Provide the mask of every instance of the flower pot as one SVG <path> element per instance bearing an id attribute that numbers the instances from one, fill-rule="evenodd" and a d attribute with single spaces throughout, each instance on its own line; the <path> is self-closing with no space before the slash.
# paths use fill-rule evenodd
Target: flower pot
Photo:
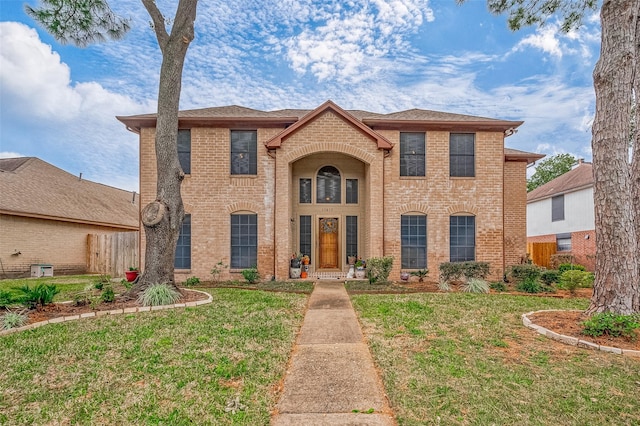
<path id="1" fill-rule="evenodd" d="M 401 273 L 400 277 L 402 281 L 408 281 L 410 277 L 410 274 L 407 272 L 401 272 Z"/>
<path id="2" fill-rule="evenodd" d="M 133 271 L 125 271 L 125 275 L 126 279 L 128 282 L 132 282 L 138 277 L 139 273 L 139 271 L 135 270 Z"/>
<path id="3" fill-rule="evenodd" d="M 300 278 L 307 278 L 308 274 L 307 271 L 303 270 L 302 270 L 300 274 Z"/>
<path id="4" fill-rule="evenodd" d="M 358 279 L 364 279 L 365 277 L 365 269 L 363 268 L 357 268 L 355 272 L 355 278 Z"/>
<path id="5" fill-rule="evenodd" d="M 291 267 L 290 270 L 290 278 L 295 279 L 296 279 L 300 278 L 301 274 L 301 268 L 295 268 Z"/>

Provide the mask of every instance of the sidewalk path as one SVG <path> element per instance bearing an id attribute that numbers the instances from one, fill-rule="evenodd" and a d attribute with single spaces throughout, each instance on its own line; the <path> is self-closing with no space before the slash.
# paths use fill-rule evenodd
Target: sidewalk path
<path id="1" fill-rule="evenodd" d="M 396 424 L 389 406 L 368 348 L 364 341 L 356 316 L 342 281 L 318 281 L 310 298 L 307 312 L 293 352 L 289 367 L 285 377 L 283 393 L 272 421 L 273 426 L 303 425 L 307 426 L 360 425 L 384 426 Z M 374 411 L 368 415 L 365 411 Z"/>

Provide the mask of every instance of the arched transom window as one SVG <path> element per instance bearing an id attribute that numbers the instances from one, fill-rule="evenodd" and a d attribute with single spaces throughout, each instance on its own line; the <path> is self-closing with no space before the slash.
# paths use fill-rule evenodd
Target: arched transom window
<path id="1" fill-rule="evenodd" d="M 317 180 L 317 203 L 341 203 L 341 178 L 340 173 L 334 166 L 323 166 L 318 172 L 316 180 Z"/>

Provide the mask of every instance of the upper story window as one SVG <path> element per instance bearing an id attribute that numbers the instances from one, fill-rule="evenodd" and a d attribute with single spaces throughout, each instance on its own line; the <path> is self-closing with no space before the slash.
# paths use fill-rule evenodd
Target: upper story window
<path id="1" fill-rule="evenodd" d="M 565 220 L 564 203 L 564 195 L 559 195 L 552 198 L 552 222 Z"/>
<path id="2" fill-rule="evenodd" d="M 311 178 L 301 178 L 299 181 L 299 204 L 310 204 L 312 201 L 312 197 Z"/>
<path id="3" fill-rule="evenodd" d="M 450 133 L 450 177 L 475 177 L 475 134 L 471 133 Z"/>
<path id="4" fill-rule="evenodd" d="M 317 203 L 332 203 L 341 204 L 341 176 L 339 171 L 333 166 L 323 166 L 318 172 L 316 180 L 316 199 Z"/>
<path id="5" fill-rule="evenodd" d="M 231 130 L 231 175 L 257 175 L 257 131 L 247 131 Z"/>
<path id="6" fill-rule="evenodd" d="M 178 154 L 179 161 L 182 169 L 185 174 L 191 174 L 191 129 L 179 129 L 178 132 L 177 144 Z"/>
<path id="7" fill-rule="evenodd" d="M 410 133 L 404 132 L 400 132 L 400 176 L 425 176 L 426 163 L 425 160 L 425 133 L 414 132 Z"/>

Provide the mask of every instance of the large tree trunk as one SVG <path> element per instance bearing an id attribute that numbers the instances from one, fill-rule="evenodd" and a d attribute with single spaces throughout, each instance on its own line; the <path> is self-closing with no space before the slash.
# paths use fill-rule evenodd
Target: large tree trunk
<path id="1" fill-rule="evenodd" d="M 166 31 L 164 18 L 152 0 L 141 0 L 151 17 L 163 58 L 160 74 L 155 146 L 157 161 L 157 192 L 155 201 L 143 208 L 142 217 L 146 238 L 145 264 L 142 275 L 136 284 L 129 290 L 128 295 L 134 297 L 150 285 L 156 283 L 168 283 L 174 285 L 174 261 L 177 241 L 184 214 L 184 208 L 181 195 L 181 185 L 184 175 L 179 162 L 177 150 L 178 116 L 183 66 L 188 48 L 194 37 L 194 23 L 196 15 L 197 0 L 180 0 L 170 36 Z"/>
<path id="2" fill-rule="evenodd" d="M 640 249 L 640 0 L 636 0 L 636 17 L 635 38 L 634 43 L 635 47 L 634 62 L 634 80 L 633 84 L 634 100 L 634 133 L 632 136 L 632 169 L 631 173 L 632 179 L 632 196 L 634 201 L 635 225 L 635 230 L 637 243 Z"/>
<path id="3" fill-rule="evenodd" d="M 593 157 L 595 218 L 596 238 L 596 265 L 594 291 L 587 313 L 609 311 L 621 314 L 629 314 L 640 311 L 639 250 L 634 221 L 635 217 L 631 170 L 628 155 L 632 93 L 634 78 L 634 64 L 636 36 L 636 17 L 638 13 L 638 0 L 604 0 L 601 11 L 602 37 L 601 55 L 594 71 L 594 84 L 596 96 L 596 112 L 593 127 L 592 149 Z"/>

